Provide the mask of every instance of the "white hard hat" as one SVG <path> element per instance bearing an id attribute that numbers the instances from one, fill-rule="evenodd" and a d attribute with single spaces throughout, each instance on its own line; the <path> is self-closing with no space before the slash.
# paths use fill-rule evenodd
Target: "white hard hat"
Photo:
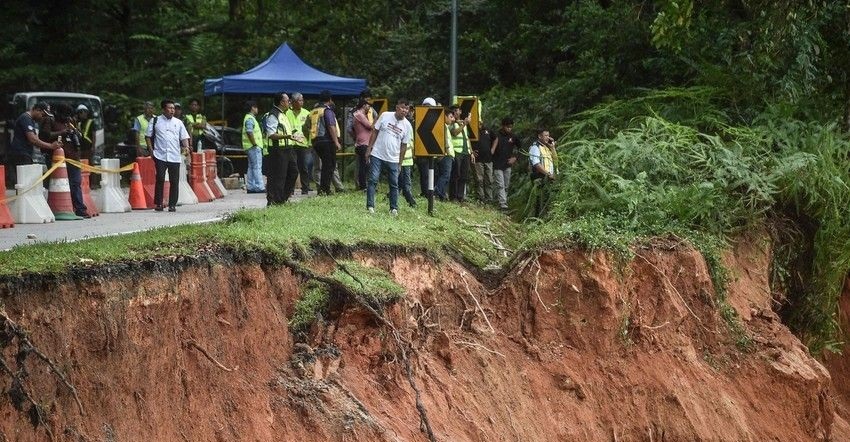
<path id="1" fill-rule="evenodd" d="M 84 104 L 80 104 L 76 109 L 77 112 L 82 111 L 88 111 L 89 109 Z"/>
<path id="2" fill-rule="evenodd" d="M 422 105 L 432 106 L 436 106 L 436 102 L 434 98 L 430 97 L 428 97 L 423 100 Z"/>

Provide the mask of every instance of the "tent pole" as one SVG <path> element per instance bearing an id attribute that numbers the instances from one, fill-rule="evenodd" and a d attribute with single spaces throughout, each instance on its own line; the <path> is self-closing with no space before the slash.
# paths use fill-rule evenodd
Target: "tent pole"
<path id="1" fill-rule="evenodd" d="M 226 127 L 227 126 L 227 122 L 225 116 L 225 96 L 222 92 L 221 99 L 221 118 L 224 122 L 222 126 L 222 127 Z"/>

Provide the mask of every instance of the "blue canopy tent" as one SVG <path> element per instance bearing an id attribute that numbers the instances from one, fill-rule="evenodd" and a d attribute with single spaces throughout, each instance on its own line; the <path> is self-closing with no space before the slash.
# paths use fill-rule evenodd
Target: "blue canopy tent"
<path id="1" fill-rule="evenodd" d="M 349 96 L 357 96 L 366 86 L 366 79 L 340 77 L 322 72 L 304 63 L 294 52 L 287 43 L 284 43 L 266 60 L 251 69 L 240 74 L 228 75 L 217 78 L 204 80 L 204 96 L 210 96 L 228 94 L 272 94 L 280 92 L 299 92 L 309 95 L 317 95 L 326 89 L 334 95 Z"/>

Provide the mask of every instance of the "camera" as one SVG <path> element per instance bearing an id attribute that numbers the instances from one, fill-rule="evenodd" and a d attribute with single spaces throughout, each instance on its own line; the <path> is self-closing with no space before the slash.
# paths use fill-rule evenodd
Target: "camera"
<path id="1" fill-rule="evenodd" d="M 79 132 L 73 129 L 67 129 L 63 135 L 66 142 L 78 148 L 80 147 L 80 137 Z"/>

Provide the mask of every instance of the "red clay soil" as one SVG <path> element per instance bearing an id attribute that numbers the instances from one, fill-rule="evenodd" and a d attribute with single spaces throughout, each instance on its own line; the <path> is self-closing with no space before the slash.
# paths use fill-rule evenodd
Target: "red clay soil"
<path id="1" fill-rule="evenodd" d="M 496 289 L 489 291 L 457 262 L 434 263 L 424 256 L 396 256 L 367 252 L 354 254 L 361 263 L 386 269 L 407 291 L 406 297 L 384 311 L 404 341 L 412 343 L 408 360 L 436 441 L 786 441 L 833 440 L 834 408 L 829 374 L 770 311 L 766 251 L 742 246 L 726 258 L 734 271 L 728 301 L 743 317 L 737 332 L 721 315 L 704 260 L 693 250 L 642 250 L 632 262 L 619 266 L 603 253 L 553 250 L 523 259 Z M 296 342 L 288 327 L 301 280 L 284 267 L 228 263 L 141 275 L 120 274 L 94 282 L 22 289 L 2 296 L 8 316 L 29 331 L 33 343 L 65 372 L 78 391 L 85 414 L 80 413 L 69 390 L 32 354 L 23 363 L 29 373 L 24 383 L 33 398 L 46 408 L 48 424 L 34 428 L 26 414 L 15 409 L 7 396 L 0 397 L 0 440 L 28 441 L 55 440 L 68 441 L 427 441 L 394 334 L 355 302 L 342 306 L 314 326 L 306 342 Z M 15 345 L 5 346 L 4 363 L 16 370 Z M 0 373 L 4 390 L 10 387 L 10 376 Z M 327 260 L 313 268 L 329 268 Z"/>
<path id="2" fill-rule="evenodd" d="M 843 435 L 839 440 L 850 440 L 850 392 L 850 332 L 850 296 L 850 276 L 845 281 L 844 289 L 839 300 L 839 320 L 845 335 L 845 343 L 842 347 L 840 354 L 828 353 L 824 355 L 825 364 L 832 377 L 834 388 L 834 400 L 836 404 L 836 421 L 834 433 Z"/>

